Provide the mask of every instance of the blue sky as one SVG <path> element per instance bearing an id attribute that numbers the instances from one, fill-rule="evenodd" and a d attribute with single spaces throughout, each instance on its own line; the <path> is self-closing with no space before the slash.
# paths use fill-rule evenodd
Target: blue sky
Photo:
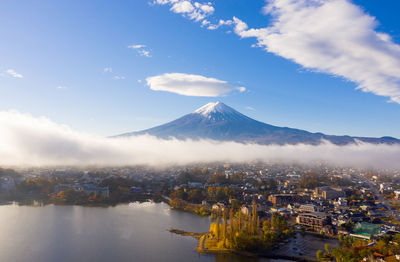
<path id="1" fill-rule="evenodd" d="M 388 56 L 377 55 L 373 52 L 360 53 L 360 60 L 375 56 L 380 65 L 387 60 L 388 64 L 380 67 L 372 63 L 360 68 L 355 63 L 350 69 L 344 66 L 332 67 L 334 72 L 346 70 L 342 77 L 318 68 L 308 68 L 300 62 L 299 52 L 293 54 L 298 63 L 284 55 L 294 46 L 281 44 L 276 51 L 266 51 L 265 46 L 251 47 L 261 41 L 236 27 L 238 22 L 212 30 L 200 25 L 204 19 L 215 25 L 221 19 L 228 22 L 235 17 L 246 23 L 249 28 L 267 28 L 275 21 L 272 13 L 262 13 L 265 1 L 221 0 L 199 2 L 213 7 L 214 11 L 204 18 L 197 21 L 188 17 L 188 13 L 173 11 L 173 3 L 152 3 L 148 0 L 126 1 L 6 1 L 0 7 L 0 84 L 1 98 L 0 111 L 13 109 L 36 116 L 45 116 L 58 123 L 65 124 L 76 130 L 103 135 L 112 135 L 147 128 L 167 122 L 192 111 L 208 102 L 219 100 L 253 118 L 274 125 L 294 127 L 327 134 L 369 136 L 388 136 L 400 137 L 400 104 L 389 99 L 397 100 L 398 79 L 385 75 L 396 74 L 398 58 L 398 50 L 389 52 Z M 196 75 L 225 81 L 234 90 L 218 97 L 189 96 L 170 92 L 151 90 L 145 79 L 154 76 L 161 76 L 167 73 L 176 73 Z M 333 15 L 343 7 L 356 6 L 362 13 L 350 12 L 348 18 L 361 18 L 367 14 L 374 17 L 380 23 L 373 29 L 391 36 L 390 44 L 400 44 L 400 21 L 396 18 L 400 5 L 397 1 L 360 0 L 356 1 L 332 0 L 346 4 L 336 6 Z M 384 74 L 387 85 L 393 84 L 388 91 L 372 84 Z M 382 71 L 375 78 L 362 74 L 367 69 Z M 364 78 L 367 83 L 368 93 L 355 89 Z M 306 49 L 313 58 L 318 55 L 314 51 L 324 52 L 324 48 L 319 46 L 314 50 Z M 373 51 L 387 50 L 383 45 L 371 44 Z M 245 87 L 247 91 L 241 92 L 235 87 Z M 146 45 L 139 48 L 128 48 L 136 45 Z M 361 23 L 359 32 L 365 29 Z"/>

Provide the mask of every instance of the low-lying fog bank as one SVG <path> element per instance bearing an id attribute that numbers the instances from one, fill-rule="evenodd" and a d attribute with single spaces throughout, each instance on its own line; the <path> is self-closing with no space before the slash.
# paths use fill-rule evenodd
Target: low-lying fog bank
<path id="1" fill-rule="evenodd" d="M 325 142 L 317 146 L 303 144 L 282 146 L 274 145 L 245 144 L 233 142 L 221 142 L 209 140 L 178 140 L 173 138 L 166 140 L 146 135 L 133 137 L 105 138 L 100 136 L 77 132 L 64 125 L 57 124 L 44 117 L 35 117 L 14 111 L 1 111 L 0 116 L 0 165 L 27 165 L 31 166 L 66 165 L 72 165 L 85 166 L 89 165 L 110 166 L 133 165 L 180 165 L 203 162 L 225 162 L 238 163 L 256 161 L 279 161 L 305 164 L 317 161 L 321 161 L 335 165 L 381 168 L 400 168 L 400 145 L 372 144 L 362 143 L 340 146 Z"/>

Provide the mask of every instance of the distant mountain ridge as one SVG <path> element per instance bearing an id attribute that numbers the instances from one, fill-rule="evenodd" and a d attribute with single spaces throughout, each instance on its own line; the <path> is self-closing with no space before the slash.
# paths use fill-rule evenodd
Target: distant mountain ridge
<path id="1" fill-rule="evenodd" d="M 167 138 L 174 137 L 178 139 L 210 139 L 222 141 L 233 141 L 245 143 L 272 144 L 297 144 L 301 143 L 317 145 L 326 140 L 338 145 L 344 145 L 358 142 L 359 141 L 376 144 L 395 144 L 400 143 L 400 140 L 392 137 L 383 137 L 379 138 L 361 137 L 327 135 L 322 133 L 313 133 L 303 130 L 285 127 L 280 127 L 267 124 L 248 117 L 221 102 L 209 103 L 189 114 L 168 123 L 141 131 L 126 133 L 118 136 L 131 136 L 147 134 L 162 138 Z"/>

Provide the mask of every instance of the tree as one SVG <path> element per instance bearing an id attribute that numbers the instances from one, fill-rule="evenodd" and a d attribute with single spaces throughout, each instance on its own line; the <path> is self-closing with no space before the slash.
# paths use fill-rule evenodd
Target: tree
<path id="1" fill-rule="evenodd" d="M 313 189 L 315 188 L 323 185 L 323 181 L 326 180 L 326 177 L 320 176 L 318 174 L 310 172 L 310 173 L 303 175 L 300 180 L 298 185 L 299 185 L 300 188 L 306 188 Z"/>
<path id="2" fill-rule="evenodd" d="M 197 203 L 201 203 L 201 202 L 204 198 L 203 193 L 201 189 L 194 189 L 188 192 L 188 199 L 190 202 Z"/>
<path id="3" fill-rule="evenodd" d="M 271 179 L 267 179 L 265 182 L 265 187 L 270 190 L 276 190 L 277 186 L 277 183 L 275 179 L 269 178 Z"/>
<path id="4" fill-rule="evenodd" d="M 343 235 L 339 235 L 338 239 L 340 243 L 342 243 L 344 238 L 343 239 Z"/>
<path id="5" fill-rule="evenodd" d="M 216 193 L 216 200 L 218 201 L 222 201 L 227 200 L 228 196 L 226 195 L 224 190 L 219 187 L 218 186 Z"/>
<path id="6" fill-rule="evenodd" d="M 322 250 L 318 250 L 316 253 L 317 260 L 319 261 L 323 261 L 324 259 L 324 252 Z"/>
<path id="7" fill-rule="evenodd" d="M 244 174 L 240 173 L 236 173 L 231 176 L 230 177 L 230 182 L 234 184 L 238 184 L 242 182 L 244 178 Z"/>
<path id="8" fill-rule="evenodd" d="M 223 222 L 222 235 L 223 245 L 225 248 L 225 245 L 227 237 L 227 221 L 226 210 L 224 210 L 223 213 Z"/>
<path id="9" fill-rule="evenodd" d="M 240 201 L 236 199 L 232 199 L 231 201 L 231 205 L 232 209 L 236 211 L 240 209 L 241 205 Z"/>
<path id="10" fill-rule="evenodd" d="M 187 192 L 182 188 L 180 188 L 176 190 L 170 195 L 172 199 L 173 198 L 178 198 L 183 200 L 187 200 L 188 196 Z"/>
<path id="11" fill-rule="evenodd" d="M 229 231 L 230 229 L 229 239 L 230 243 L 232 243 L 234 239 L 234 235 L 236 231 L 235 225 L 234 212 L 232 208 L 229 211 Z"/>
<path id="12" fill-rule="evenodd" d="M 178 180 L 179 182 L 185 184 L 183 183 L 187 183 L 190 182 L 192 178 L 190 174 L 187 172 L 181 172 L 178 177 Z"/>
<path id="13" fill-rule="evenodd" d="M 221 174 L 214 174 L 210 176 L 209 181 L 210 183 L 214 183 L 223 184 L 227 182 L 226 176 L 224 174 L 220 173 Z"/>
<path id="14" fill-rule="evenodd" d="M 271 230 L 271 220 L 268 219 L 263 222 L 263 226 L 262 228 L 264 232 L 267 232 Z"/>
<path id="15" fill-rule="evenodd" d="M 268 231 L 264 232 L 264 239 L 266 243 L 268 246 L 272 246 L 278 239 L 279 238 L 277 233 L 273 231 Z"/>
<path id="16" fill-rule="evenodd" d="M 327 254 L 327 255 L 331 255 L 331 248 L 330 244 L 326 243 L 324 246 L 325 250 Z"/>
<path id="17" fill-rule="evenodd" d="M 369 248 L 365 248 L 361 250 L 360 249 L 359 256 L 360 254 L 360 258 L 365 259 L 363 258 L 368 258 L 373 254 L 373 250 Z M 369 259 L 368 261 L 370 261 Z"/>
<path id="18" fill-rule="evenodd" d="M 218 242 L 220 238 L 220 223 L 218 215 L 216 219 L 217 220 L 216 223 L 216 238 Z"/>

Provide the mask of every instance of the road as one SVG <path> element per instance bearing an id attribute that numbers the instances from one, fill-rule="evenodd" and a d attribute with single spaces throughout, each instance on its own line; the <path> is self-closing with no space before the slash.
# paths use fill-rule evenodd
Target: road
<path id="1" fill-rule="evenodd" d="M 391 216 L 395 218 L 399 223 L 400 221 L 400 217 L 398 213 L 392 208 L 388 200 L 386 200 L 383 196 L 372 183 L 370 180 L 366 179 L 365 180 L 365 181 L 369 186 L 371 190 L 376 196 L 378 201 L 379 201 L 387 208 L 389 216 Z"/>

